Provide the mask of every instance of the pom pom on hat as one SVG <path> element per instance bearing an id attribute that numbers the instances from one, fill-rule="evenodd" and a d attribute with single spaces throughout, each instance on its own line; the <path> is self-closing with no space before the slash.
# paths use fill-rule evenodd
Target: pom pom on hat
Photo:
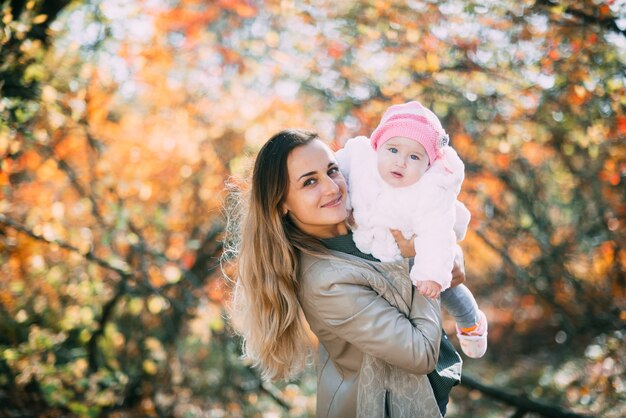
<path id="1" fill-rule="evenodd" d="M 416 101 L 412 101 L 408 103 L 390 106 L 385 112 L 379 124 L 370 137 L 372 147 L 376 150 L 389 139 L 400 136 L 414 140 L 421 144 L 425 149 L 428 155 L 430 164 L 441 157 L 441 149 L 449 144 L 449 137 L 445 131 L 436 115 Z"/>

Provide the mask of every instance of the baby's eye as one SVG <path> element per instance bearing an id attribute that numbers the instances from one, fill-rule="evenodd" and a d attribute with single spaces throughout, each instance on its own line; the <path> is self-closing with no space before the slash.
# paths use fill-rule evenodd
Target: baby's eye
<path id="1" fill-rule="evenodd" d="M 312 178 L 310 178 L 306 180 L 303 184 L 304 187 L 305 185 L 305 187 L 316 183 L 316 179 Z"/>
<path id="2" fill-rule="evenodd" d="M 420 160 L 419 156 L 414 154 L 413 154 L 409 157 L 413 160 Z"/>
<path id="3" fill-rule="evenodd" d="M 398 152 L 397 148 L 393 147 L 390 147 L 389 150 L 390 152 L 395 154 L 396 153 Z"/>

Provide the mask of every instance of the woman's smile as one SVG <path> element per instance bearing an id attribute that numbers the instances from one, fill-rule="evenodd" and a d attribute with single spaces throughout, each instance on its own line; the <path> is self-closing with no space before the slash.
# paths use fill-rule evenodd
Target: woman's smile
<path id="1" fill-rule="evenodd" d="M 332 208 L 336 207 L 340 205 L 342 201 L 342 197 L 340 194 L 338 197 L 329 202 L 322 205 L 323 208 Z"/>

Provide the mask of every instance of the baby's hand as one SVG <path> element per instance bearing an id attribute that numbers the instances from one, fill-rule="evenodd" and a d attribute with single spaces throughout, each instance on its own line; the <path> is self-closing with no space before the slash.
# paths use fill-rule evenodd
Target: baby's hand
<path id="1" fill-rule="evenodd" d="M 440 295 L 441 289 L 441 285 L 436 282 L 429 280 L 421 281 L 417 282 L 416 287 L 420 294 L 430 298 L 436 298 Z"/>

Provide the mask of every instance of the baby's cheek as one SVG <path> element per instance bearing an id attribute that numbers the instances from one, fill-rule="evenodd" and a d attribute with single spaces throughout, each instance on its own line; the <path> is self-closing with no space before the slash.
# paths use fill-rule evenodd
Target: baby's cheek
<path id="1" fill-rule="evenodd" d="M 377 162 L 377 169 L 380 175 L 381 174 L 385 171 L 385 169 L 387 163 L 385 159 L 385 158 L 380 155 L 378 155 Z"/>

